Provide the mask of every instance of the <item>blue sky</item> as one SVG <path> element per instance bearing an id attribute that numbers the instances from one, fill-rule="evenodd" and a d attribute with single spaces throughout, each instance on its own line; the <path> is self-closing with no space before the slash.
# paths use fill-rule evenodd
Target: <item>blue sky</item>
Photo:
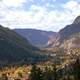
<path id="1" fill-rule="evenodd" d="M 5 25 L 3 26 L 8 27 L 12 29 L 17 28 L 29 28 L 38 29 L 50 31 L 59 31 L 59 30 L 67 25 L 72 23 L 75 18 L 79 15 L 80 15 L 80 0 L 0 0 L 0 24 Z"/>

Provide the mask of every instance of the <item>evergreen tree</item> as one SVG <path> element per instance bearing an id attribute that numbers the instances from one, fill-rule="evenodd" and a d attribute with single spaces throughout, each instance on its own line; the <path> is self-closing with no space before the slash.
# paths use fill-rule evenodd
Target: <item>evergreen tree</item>
<path id="1" fill-rule="evenodd" d="M 45 69 L 44 76 L 44 80 L 52 80 L 52 73 L 50 68 L 46 67 Z"/>
<path id="2" fill-rule="evenodd" d="M 36 65 L 33 65 L 31 72 L 30 79 L 31 80 L 43 80 L 43 74 L 40 68 L 37 68 Z"/>
<path id="3" fill-rule="evenodd" d="M 73 67 L 73 73 L 75 80 L 80 80 L 80 59 L 78 58 L 75 63 Z"/>
<path id="4" fill-rule="evenodd" d="M 37 70 L 37 80 L 43 80 L 43 73 L 39 67 Z"/>
<path id="5" fill-rule="evenodd" d="M 53 68 L 53 72 L 54 80 L 58 80 L 57 77 L 58 79 L 57 70 L 56 65 L 54 65 Z"/>

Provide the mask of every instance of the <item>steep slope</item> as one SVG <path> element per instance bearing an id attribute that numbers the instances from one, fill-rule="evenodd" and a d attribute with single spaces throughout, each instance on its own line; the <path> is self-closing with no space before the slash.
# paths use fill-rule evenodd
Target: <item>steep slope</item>
<path id="1" fill-rule="evenodd" d="M 74 51 L 74 52 L 72 52 L 72 53 L 75 53 L 74 49 L 76 49 L 77 51 L 80 50 L 80 16 L 78 16 L 71 25 L 69 25 L 64 28 L 62 30 L 61 29 L 59 33 L 60 34 L 60 43 L 61 45 L 60 46 L 61 49 L 67 50 L 68 52 L 71 53 L 71 51 Z M 70 51 L 70 50 L 72 50 Z"/>
<path id="2" fill-rule="evenodd" d="M 60 40 L 63 41 L 63 40 L 68 38 L 70 36 L 76 33 L 80 32 L 80 16 L 78 16 L 71 25 L 68 25 L 64 28 L 59 31 L 60 36 Z"/>
<path id="3" fill-rule="evenodd" d="M 16 29 L 14 30 L 22 36 L 26 38 L 34 45 L 40 47 L 45 47 L 50 44 L 49 43 L 48 41 L 52 38 L 54 38 L 57 33 L 55 32 L 48 31 L 44 31 L 32 29 Z"/>
<path id="4" fill-rule="evenodd" d="M 3 64 L 8 64 L 12 63 L 10 64 L 22 61 L 26 61 L 28 63 L 33 62 L 37 60 L 38 62 L 38 58 L 43 56 L 40 56 L 40 54 L 35 53 L 40 50 L 39 49 L 35 47 L 32 46 L 28 41 L 27 39 L 26 41 L 26 39 L 22 37 L 18 34 L 12 30 L 8 29 L 9 28 L 4 28 L 4 27 L 0 25 L 0 62 L 1 66 Z"/>
<path id="5" fill-rule="evenodd" d="M 78 48 L 80 48 L 80 32 L 77 33 L 70 36 L 65 40 L 64 41 L 61 45 L 61 47 L 63 47 L 65 49 Z"/>

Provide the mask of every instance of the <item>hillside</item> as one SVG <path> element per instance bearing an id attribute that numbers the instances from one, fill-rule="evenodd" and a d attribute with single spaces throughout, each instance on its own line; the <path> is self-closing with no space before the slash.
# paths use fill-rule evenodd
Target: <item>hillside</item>
<path id="1" fill-rule="evenodd" d="M 42 57 L 39 53 L 38 55 L 38 51 L 40 54 L 39 50 L 40 51 L 39 49 L 31 45 L 28 40 L 22 37 L 14 31 L 7 28 L 4 28 L 1 24 L 0 26 L 0 65 L 4 65 L 8 64 L 17 63 L 18 65 L 18 61 L 20 64 L 20 62 L 25 63 L 23 62 L 29 63 L 34 62 L 40 60 L 40 56 L 42 59 L 43 55 Z"/>
<path id="2" fill-rule="evenodd" d="M 68 38 L 70 36 L 76 33 L 80 32 L 80 16 L 78 16 L 71 25 L 68 25 L 64 28 L 59 31 L 60 37 L 60 41 L 64 41 L 63 40 Z"/>
<path id="3" fill-rule="evenodd" d="M 59 31 L 60 37 L 59 42 L 60 40 L 60 46 L 59 47 L 66 53 L 71 54 L 76 56 L 77 54 L 77 56 L 80 55 L 79 52 L 80 54 L 80 16 L 78 16 L 73 22 L 71 25 L 66 26 L 66 27 Z"/>
<path id="4" fill-rule="evenodd" d="M 65 51 L 65 49 L 70 50 L 68 49 L 75 48 L 80 48 L 80 16 L 78 16 L 73 22 L 72 24 L 68 25 L 59 31 L 57 36 L 49 40 L 51 44 L 50 47 L 51 45 L 51 49 L 48 50 L 56 51 L 59 50 L 57 51 L 61 50 L 59 51 Z"/>

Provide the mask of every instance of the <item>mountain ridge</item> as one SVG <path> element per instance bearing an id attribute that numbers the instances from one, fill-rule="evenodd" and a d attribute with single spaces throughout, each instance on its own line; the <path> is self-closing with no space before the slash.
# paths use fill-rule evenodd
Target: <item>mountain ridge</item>
<path id="1" fill-rule="evenodd" d="M 69 25 L 64 28 L 58 32 L 60 33 L 60 38 L 59 41 L 60 41 L 60 46 L 59 46 L 61 49 L 64 49 L 64 51 L 67 50 L 69 54 L 72 53 L 73 50 L 77 48 L 77 51 L 80 51 L 78 50 L 80 48 L 80 16 L 76 17 L 76 18 L 71 25 Z M 76 54 L 77 52 L 74 51 L 73 53 L 75 53 Z M 71 50 L 70 52 L 69 50 Z M 79 52 L 78 53 L 79 53 Z"/>
<path id="2" fill-rule="evenodd" d="M 33 29 L 14 29 L 14 31 L 15 31 L 21 35 L 22 36 L 28 39 L 32 44 L 37 46 L 38 47 L 46 47 L 47 44 L 49 39 L 55 36 L 56 35 L 58 34 L 56 32 L 48 31 L 39 30 Z"/>

